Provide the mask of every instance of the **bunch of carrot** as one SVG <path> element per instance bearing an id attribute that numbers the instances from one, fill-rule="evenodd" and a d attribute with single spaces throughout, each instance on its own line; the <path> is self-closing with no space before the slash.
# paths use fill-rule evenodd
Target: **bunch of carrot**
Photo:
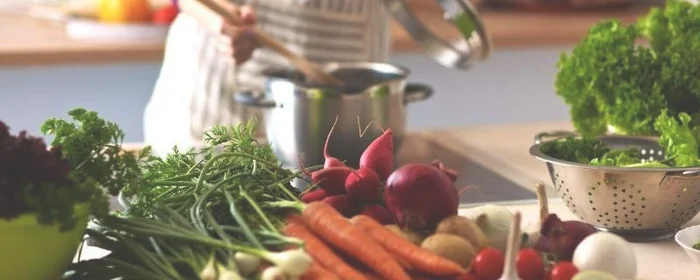
<path id="1" fill-rule="evenodd" d="M 320 202 L 312 202 L 304 205 L 298 203 L 293 205 L 301 211 L 301 215 L 290 215 L 283 230 L 284 234 L 304 241 L 306 252 L 314 259 L 314 264 L 310 270 L 300 278 L 304 280 L 325 279 L 327 280 L 338 279 L 348 280 L 353 279 L 384 279 L 397 280 L 420 279 L 456 279 L 461 276 L 467 275 L 467 271 L 459 265 L 428 250 L 422 248 L 399 236 L 370 217 L 363 215 L 357 215 L 349 220 L 328 204 Z"/>
<path id="2" fill-rule="evenodd" d="M 371 217 L 383 224 L 390 224 L 395 222 L 395 218 L 381 202 L 383 184 L 392 172 L 393 168 L 393 135 L 391 129 L 386 130 L 367 147 L 361 156 L 359 169 L 354 170 L 338 159 L 329 155 L 327 150 L 329 141 L 335 126 L 335 122 L 326 139 L 324 150 L 325 163 L 323 169 L 310 173 L 311 181 L 316 187 L 301 195 L 301 200 L 306 203 L 321 201 L 331 205 L 346 217 L 351 217 L 357 214 L 363 214 Z"/>

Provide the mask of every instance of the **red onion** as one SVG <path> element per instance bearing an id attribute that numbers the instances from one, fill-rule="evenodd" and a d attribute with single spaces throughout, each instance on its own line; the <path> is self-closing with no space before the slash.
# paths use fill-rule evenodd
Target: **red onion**
<path id="1" fill-rule="evenodd" d="M 536 250 L 553 254 L 560 260 L 570 261 L 577 246 L 587 236 L 597 231 L 592 225 L 579 221 L 561 221 L 556 214 L 550 214 L 542 221 L 541 236 L 535 246 Z"/>
<path id="2" fill-rule="evenodd" d="M 432 165 L 415 163 L 405 165 L 394 171 L 388 178 L 385 190 L 385 199 L 388 210 L 397 218 L 398 225 L 402 228 L 419 229 L 432 229 L 443 219 L 449 216 L 458 214 L 459 196 L 455 186 L 451 179 L 446 173 Z"/>

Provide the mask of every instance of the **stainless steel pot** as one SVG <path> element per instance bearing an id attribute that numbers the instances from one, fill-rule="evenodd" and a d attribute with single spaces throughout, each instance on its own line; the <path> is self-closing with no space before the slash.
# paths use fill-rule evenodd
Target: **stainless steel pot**
<path id="1" fill-rule="evenodd" d="M 433 94 L 432 87 L 422 84 L 410 84 L 406 81 L 411 71 L 403 67 L 380 63 L 331 63 L 324 66 L 325 70 L 341 80 L 349 87 L 333 88 L 306 84 L 299 72 L 284 70 L 271 70 L 264 72 L 267 77 L 264 93 L 240 92 L 235 95 L 236 101 L 247 106 L 263 108 L 267 139 L 278 157 L 287 167 L 297 166 L 299 160 L 303 158 L 305 165 L 315 165 L 324 163 L 323 150 L 325 140 L 337 116 L 337 124 L 329 142 L 328 150 L 331 155 L 345 161 L 348 165 L 357 167 L 360 155 L 373 139 L 382 134 L 382 129 L 391 128 L 394 136 L 395 153 L 399 150 L 405 132 L 406 118 L 406 104 L 427 99 Z M 371 121 L 377 125 L 370 125 L 361 137 L 360 133 Z"/>

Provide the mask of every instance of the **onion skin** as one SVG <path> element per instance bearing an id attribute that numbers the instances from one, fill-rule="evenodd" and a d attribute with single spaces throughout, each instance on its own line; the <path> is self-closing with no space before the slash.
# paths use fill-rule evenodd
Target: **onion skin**
<path id="1" fill-rule="evenodd" d="M 453 169 L 447 168 L 440 160 L 436 160 L 432 162 L 432 164 L 433 166 L 441 170 L 454 182 L 456 181 L 458 177 L 458 173 Z"/>
<path id="2" fill-rule="evenodd" d="M 560 260 L 571 261 L 575 250 L 578 245 L 583 239 L 597 231 L 592 225 L 579 221 L 561 221 L 556 214 L 550 214 L 542 221 L 541 236 L 535 245 L 535 249 L 542 252 L 546 252 L 554 254 Z"/>
<path id="3" fill-rule="evenodd" d="M 413 163 L 405 165 L 394 171 L 387 180 L 385 191 L 385 199 L 388 210 L 396 217 L 398 225 L 402 228 L 408 228 L 416 230 L 433 229 L 440 221 L 449 216 L 457 215 L 459 204 L 459 195 L 453 181 L 446 173 L 432 165 L 428 164 Z"/>

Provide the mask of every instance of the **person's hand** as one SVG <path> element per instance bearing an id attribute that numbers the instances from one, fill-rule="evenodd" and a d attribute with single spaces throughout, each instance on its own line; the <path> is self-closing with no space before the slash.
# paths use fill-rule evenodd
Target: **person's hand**
<path id="1" fill-rule="evenodd" d="M 227 39 L 224 41 L 223 52 L 233 59 L 234 64 L 239 65 L 250 59 L 254 50 L 259 46 L 253 35 L 253 31 L 256 20 L 253 8 L 249 6 L 238 6 L 233 4 L 229 4 L 225 6 L 230 11 L 238 15 L 243 21 L 241 25 L 237 25 L 228 21 L 224 21 L 222 25 L 221 32 Z"/>

